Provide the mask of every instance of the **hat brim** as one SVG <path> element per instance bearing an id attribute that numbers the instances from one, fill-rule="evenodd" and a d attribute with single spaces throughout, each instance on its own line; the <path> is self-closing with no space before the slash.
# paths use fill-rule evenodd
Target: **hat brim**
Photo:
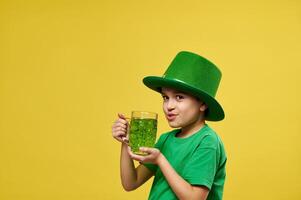
<path id="1" fill-rule="evenodd" d="M 201 99 L 208 107 L 205 116 L 205 120 L 210 121 L 219 121 L 223 120 L 225 116 L 224 111 L 221 105 L 212 97 L 205 92 L 194 87 L 186 83 L 176 79 L 171 79 L 154 76 L 148 76 L 143 79 L 143 83 L 149 88 L 158 92 L 161 93 L 161 88 L 164 87 L 172 88 L 192 95 Z"/>

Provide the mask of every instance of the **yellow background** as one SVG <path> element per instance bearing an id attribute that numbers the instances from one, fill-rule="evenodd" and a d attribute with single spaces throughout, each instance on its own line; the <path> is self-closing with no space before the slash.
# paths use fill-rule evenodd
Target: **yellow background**
<path id="1" fill-rule="evenodd" d="M 285 200 L 301 199 L 301 139 L 300 116 L 301 20 L 301 2 L 296 0 L 211 1 L 207 0 L 165 1 L 61 1 L 25 1 L 1 0 L 0 5 L 0 161 L 0 200 L 54 200 L 147 199 L 152 181 L 130 193 L 123 191 L 119 176 L 119 162 L 120 144 L 111 137 L 111 126 L 119 111 L 129 116 L 131 110 L 147 110 L 159 113 L 158 134 L 170 130 L 161 110 L 161 97 L 144 86 L 141 81 L 145 75 L 161 75 L 179 50 L 189 50 L 204 56 L 215 63 L 223 71 L 223 77 L 216 97 L 225 109 L 226 119 L 220 122 L 208 122 L 218 133 L 224 141 L 228 155 L 227 176 L 224 193 L 224 200 L 235 200 L 274 199 Z"/>

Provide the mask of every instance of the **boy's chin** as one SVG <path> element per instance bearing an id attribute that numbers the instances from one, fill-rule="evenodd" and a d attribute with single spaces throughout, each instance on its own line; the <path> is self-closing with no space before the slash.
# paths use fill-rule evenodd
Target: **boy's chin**
<path id="1" fill-rule="evenodd" d="M 177 124 L 175 124 L 171 122 L 171 124 L 169 121 L 169 126 L 172 128 L 179 128 L 181 127 Z"/>

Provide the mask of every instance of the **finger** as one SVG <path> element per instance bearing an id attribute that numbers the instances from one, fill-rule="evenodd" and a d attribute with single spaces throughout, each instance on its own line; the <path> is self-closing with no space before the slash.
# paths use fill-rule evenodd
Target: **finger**
<path id="1" fill-rule="evenodd" d="M 127 127 L 125 124 L 120 123 L 113 125 L 112 128 L 113 131 L 119 130 L 123 129 L 126 133 Z"/>
<path id="2" fill-rule="evenodd" d="M 146 153 L 150 154 L 153 153 L 154 149 L 153 151 L 153 148 L 144 147 L 140 147 L 139 150 Z"/>
<path id="3" fill-rule="evenodd" d="M 117 137 L 113 137 L 115 138 L 119 141 L 128 145 L 129 145 L 129 140 L 124 136 L 115 136 Z"/>
<path id="4" fill-rule="evenodd" d="M 122 131 L 115 131 L 115 132 L 114 136 L 119 137 L 125 137 L 126 135 L 126 133 Z"/>
<path id="5" fill-rule="evenodd" d="M 126 144 L 129 144 L 129 140 L 125 137 L 122 137 L 122 142 Z"/>
<path id="6" fill-rule="evenodd" d="M 122 118 L 119 118 L 115 120 L 112 126 L 117 126 L 122 124 L 123 125 L 129 124 L 128 123 L 128 121 L 127 120 Z"/>
<path id="7" fill-rule="evenodd" d="M 120 136 L 116 134 L 115 136 L 113 133 L 113 138 L 114 138 L 120 142 L 123 142 L 122 138 L 124 137 L 122 136 Z"/>
<path id="8" fill-rule="evenodd" d="M 127 127 L 127 125 L 123 123 L 118 123 L 118 126 L 126 129 Z"/>
<path id="9" fill-rule="evenodd" d="M 125 137 L 124 133 L 120 132 L 114 132 L 113 135 L 114 138 L 120 138 Z"/>
<path id="10" fill-rule="evenodd" d="M 134 154 L 130 157 L 132 157 L 132 159 L 137 160 L 135 161 L 142 162 L 143 163 L 145 159 L 145 157 Z"/>
<path id="11" fill-rule="evenodd" d="M 113 131 L 117 132 L 115 131 L 121 131 L 125 133 L 127 132 L 126 128 L 119 126 L 118 127 L 114 127 L 113 130 Z"/>
<path id="12" fill-rule="evenodd" d="M 118 117 L 122 119 L 126 120 L 126 116 L 124 114 L 120 113 L 118 113 Z"/>
<path id="13" fill-rule="evenodd" d="M 126 122 L 126 120 L 119 118 L 114 121 L 112 126 L 124 125 Z"/>
<path id="14" fill-rule="evenodd" d="M 129 145 L 127 151 L 128 149 L 128 154 L 129 154 L 131 158 L 135 156 L 135 155 L 132 151 L 130 146 Z"/>
<path id="15" fill-rule="evenodd" d="M 122 113 L 118 113 L 118 117 L 121 118 L 125 119 L 125 117 Z"/>
<path id="16" fill-rule="evenodd" d="M 126 133 L 126 130 L 127 128 L 123 126 L 119 125 L 112 127 L 112 130 L 118 131 L 119 130 L 124 130 Z"/>
<path id="17" fill-rule="evenodd" d="M 122 125 L 120 124 L 125 125 L 127 126 L 128 122 L 127 120 L 120 118 L 119 118 L 117 123 L 115 124 L 119 124 Z"/>
<path id="18" fill-rule="evenodd" d="M 125 136 L 115 135 L 113 135 L 113 138 L 117 139 L 118 141 L 123 142 L 122 138 Z"/>
<path id="19" fill-rule="evenodd" d="M 133 153 L 129 145 L 128 148 L 128 152 L 130 156 L 133 160 L 139 161 L 141 163 L 146 162 L 146 160 L 150 158 L 150 156 L 144 155 L 140 155 Z"/>
<path id="20" fill-rule="evenodd" d="M 145 158 L 146 157 L 142 156 L 135 154 L 130 150 L 129 149 L 129 154 L 131 158 L 137 161 L 142 162 L 143 162 Z"/>
<path id="21" fill-rule="evenodd" d="M 122 119 L 124 123 L 124 120 L 127 124 L 129 122 L 127 121 L 131 118 L 126 117 L 124 114 L 120 113 L 118 113 L 119 120 L 120 119 Z"/>
<path id="22" fill-rule="evenodd" d="M 114 138 L 120 142 L 123 142 L 123 140 L 119 137 L 116 137 Z"/>

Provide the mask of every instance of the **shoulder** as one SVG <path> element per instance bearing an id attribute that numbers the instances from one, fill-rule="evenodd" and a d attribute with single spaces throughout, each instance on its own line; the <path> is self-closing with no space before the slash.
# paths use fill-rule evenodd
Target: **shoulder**
<path id="1" fill-rule="evenodd" d="M 159 140 L 163 140 L 167 138 L 168 136 L 176 134 L 179 130 L 180 129 L 176 129 L 169 131 L 161 134 Z"/>
<path id="2" fill-rule="evenodd" d="M 217 149 L 219 146 L 221 142 L 221 141 L 218 135 L 212 128 L 208 127 L 202 135 L 202 136 L 199 141 L 199 147 L 202 148 L 208 148 Z"/>

